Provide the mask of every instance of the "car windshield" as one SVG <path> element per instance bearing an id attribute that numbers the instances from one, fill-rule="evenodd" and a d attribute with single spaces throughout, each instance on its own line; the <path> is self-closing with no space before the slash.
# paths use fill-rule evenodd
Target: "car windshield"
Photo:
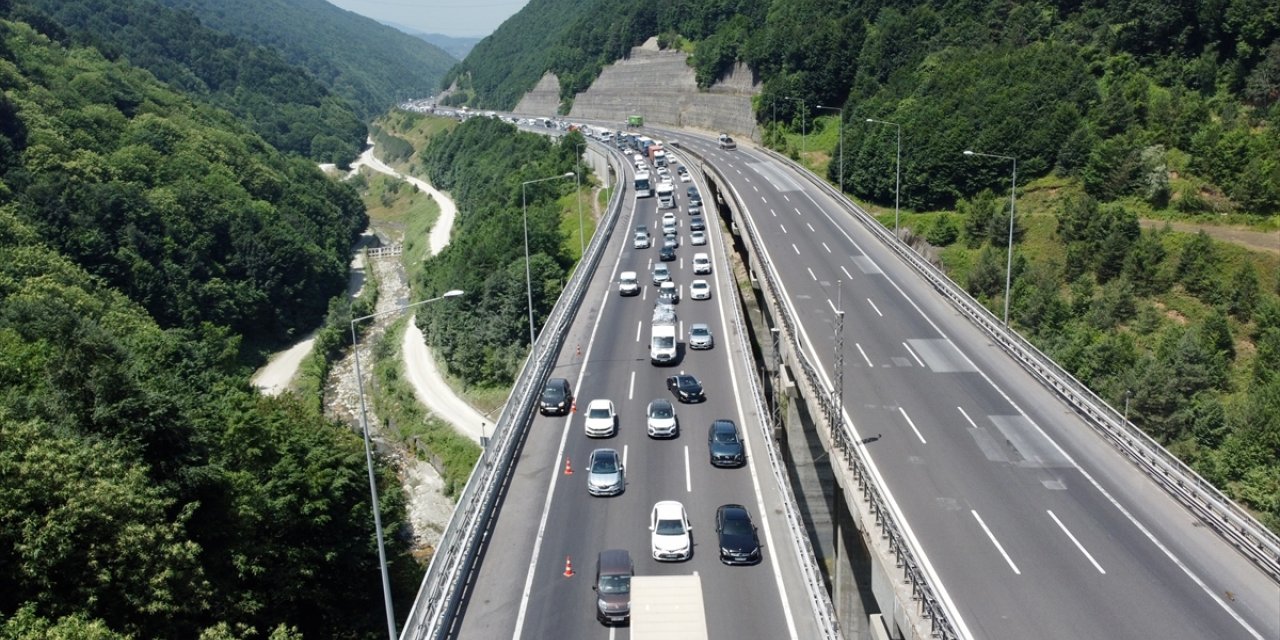
<path id="1" fill-rule="evenodd" d="M 698 337 L 704 337 L 709 335 L 709 330 L 705 328 L 699 327 L 694 327 L 691 332 L 693 336 Z"/>
<path id="2" fill-rule="evenodd" d="M 671 348 L 674 344 L 674 338 L 667 336 L 662 336 L 657 338 L 657 344 L 659 348 Z"/>
<path id="3" fill-rule="evenodd" d="M 667 520 L 659 520 L 655 529 L 655 532 L 660 535 L 682 535 L 685 531 L 683 524 L 680 520 L 673 519 Z"/>
<path id="4" fill-rule="evenodd" d="M 747 519 L 739 517 L 730 517 L 725 520 L 722 526 L 723 533 L 727 535 L 749 535 L 751 532 L 751 527 Z"/>
<path id="5" fill-rule="evenodd" d="M 549 400 L 558 400 L 562 395 L 558 389 L 552 387 L 544 390 L 543 398 Z"/>
<path id="6" fill-rule="evenodd" d="M 594 419 L 610 418 L 610 413 L 608 409 L 604 407 L 596 407 L 590 409 L 588 417 Z"/>
<path id="7" fill-rule="evenodd" d="M 678 386 L 682 389 L 689 390 L 694 390 L 697 386 L 696 382 L 691 378 L 683 377 L 678 380 Z"/>
<path id="8" fill-rule="evenodd" d="M 655 404 L 651 410 L 651 417 L 665 419 L 670 418 L 675 414 L 671 406 L 665 403 Z"/>
<path id="9" fill-rule="evenodd" d="M 591 468 L 591 473 L 606 474 L 617 473 L 617 464 L 614 456 L 608 455 L 602 455 L 596 457 Z"/>
<path id="10" fill-rule="evenodd" d="M 598 591 L 604 594 L 624 594 L 629 593 L 630 589 L 631 576 L 625 575 L 601 575 Z"/>
<path id="11" fill-rule="evenodd" d="M 714 432 L 714 441 L 718 443 L 734 443 L 737 441 L 736 434 L 733 430 L 721 428 L 717 428 Z"/>

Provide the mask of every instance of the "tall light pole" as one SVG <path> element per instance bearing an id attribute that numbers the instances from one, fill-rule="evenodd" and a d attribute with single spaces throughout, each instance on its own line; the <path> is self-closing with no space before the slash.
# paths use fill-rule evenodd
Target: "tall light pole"
<path id="1" fill-rule="evenodd" d="M 387 563 L 374 468 L 372 459 L 371 442 L 363 384 L 363 377 L 359 352 L 359 343 L 356 328 L 356 323 L 392 313 L 397 313 L 407 309 L 444 299 L 464 295 L 462 290 L 450 290 L 441 296 L 368 315 L 351 319 L 351 329 L 360 401 L 360 415 L 374 518 L 389 639 L 394 640 L 398 638 L 391 596 Z"/>
<path id="2" fill-rule="evenodd" d="M 1009 219 L 1008 242 L 1006 273 L 1006 282 L 1004 304 L 1004 324 L 1008 327 L 1009 313 L 1013 235 L 1014 229 L 1014 221 L 1016 210 L 1016 157 L 996 154 L 981 153 L 970 150 L 965 150 L 963 155 L 986 157 L 1012 161 L 1011 206 Z"/>
<path id="3" fill-rule="evenodd" d="M 829 110 L 834 111 L 838 114 L 839 132 L 839 186 L 842 197 L 844 193 L 843 182 L 844 175 L 843 168 L 843 113 L 842 108 L 836 107 L 817 105 L 817 109 Z"/>
<path id="4" fill-rule="evenodd" d="M 579 260 L 585 253 L 585 230 L 581 192 L 580 171 L 580 166 L 582 158 L 582 150 L 584 143 L 580 143 L 575 146 L 578 153 L 578 163 L 575 164 L 575 171 L 574 171 L 578 205 L 580 229 L 580 253 Z"/>
<path id="5" fill-rule="evenodd" d="M 866 122 L 871 123 L 877 123 L 885 125 L 893 125 L 896 129 L 897 149 L 895 167 L 895 222 L 894 231 L 896 236 L 899 231 L 899 207 L 900 185 L 901 145 L 901 128 L 900 124 L 866 117 Z"/>
<path id="6" fill-rule="evenodd" d="M 575 176 L 576 172 L 567 172 L 561 175 L 526 181 L 522 182 L 522 203 L 525 259 L 526 263 L 526 277 L 528 304 L 528 313 L 531 354 L 534 350 L 535 336 L 534 319 L 532 301 L 530 257 L 528 235 L 527 200 L 527 185 L 535 183 Z"/>
<path id="7" fill-rule="evenodd" d="M 803 98 L 798 98 L 790 96 L 784 96 L 784 98 L 800 102 L 802 119 L 802 157 L 807 151 L 806 118 L 805 102 Z"/>

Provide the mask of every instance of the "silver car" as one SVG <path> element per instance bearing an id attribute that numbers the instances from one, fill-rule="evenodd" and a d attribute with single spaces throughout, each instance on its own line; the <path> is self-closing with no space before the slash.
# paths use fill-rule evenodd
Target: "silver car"
<path id="1" fill-rule="evenodd" d="M 697 323 L 690 326 L 689 341 L 689 348 L 699 350 L 711 349 L 714 345 L 714 340 L 713 335 L 708 325 L 704 323 Z"/>
<path id="2" fill-rule="evenodd" d="M 650 437 L 659 438 L 673 438 L 678 435 L 679 427 L 674 407 L 670 401 L 659 398 L 650 402 L 647 409 L 647 432 Z"/>
<path id="3" fill-rule="evenodd" d="M 625 469 L 617 450 L 606 448 L 592 450 L 588 464 L 588 471 L 587 488 L 590 495 L 597 496 L 613 496 L 621 494 L 625 488 Z"/>

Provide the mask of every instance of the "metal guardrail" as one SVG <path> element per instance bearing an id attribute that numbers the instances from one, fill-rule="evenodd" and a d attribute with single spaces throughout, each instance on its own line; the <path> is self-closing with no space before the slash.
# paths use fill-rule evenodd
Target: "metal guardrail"
<path id="1" fill-rule="evenodd" d="M 544 326 L 513 388 L 511 396 L 496 422 L 490 444 L 475 465 L 439 543 L 400 635 L 401 640 L 446 637 L 451 631 L 477 558 L 488 537 L 499 500 L 514 466 L 515 455 L 533 419 L 534 400 L 555 364 L 558 353 L 598 266 L 620 213 L 625 184 L 621 181 L 611 197 L 607 213 Z M 611 153 L 607 156 L 616 174 L 623 175 L 616 155 Z"/>
<path id="2" fill-rule="evenodd" d="M 833 187 L 779 154 L 767 149 L 761 151 L 784 163 L 852 211 L 855 218 L 931 284 L 961 312 L 1039 380 L 1070 404 L 1093 427 L 1183 506 L 1191 511 L 1273 580 L 1280 583 L 1280 538 L 1250 514 L 1122 415 L 1077 379 L 1019 334 L 1008 329 L 995 315 L 980 304 L 933 265 L 922 258 L 862 208 L 845 198 Z"/>
<path id="3" fill-rule="evenodd" d="M 833 440 L 853 471 L 864 499 L 870 506 L 872 514 L 894 552 L 899 566 L 912 586 L 912 594 L 919 602 L 921 616 L 932 621 L 934 636 L 949 640 L 959 637 L 948 613 L 941 604 L 920 566 L 914 551 L 898 525 L 894 514 L 888 507 L 880 488 L 867 471 L 867 462 L 862 447 L 850 446 L 854 440 L 843 424 L 843 415 L 839 420 L 839 429 L 829 418 L 836 413 L 832 399 L 833 389 L 823 383 L 816 364 L 809 360 L 807 353 L 800 343 L 795 313 L 781 293 L 777 273 L 764 252 L 756 252 L 763 271 L 762 285 L 766 295 L 785 303 L 777 320 L 781 328 L 779 339 L 788 345 L 800 365 L 804 384 L 816 392 L 811 394 L 823 408 L 823 415 L 828 417 L 828 426 Z M 754 246 L 764 246 L 752 218 L 744 215 L 744 229 Z M 717 175 L 723 184 L 729 184 L 722 173 L 704 160 L 703 167 Z M 735 193 L 734 197 L 742 211 L 748 210 Z M 831 606 L 828 599 L 826 605 L 830 610 Z"/>
<path id="4" fill-rule="evenodd" d="M 764 437 L 763 441 L 770 461 L 770 466 L 782 498 L 782 506 L 805 583 L 809 601 L 823 638 L 837 640 L 843 638 L 834 607 L 819 571 L 817 558 L 809 541 L 801 512 L 790 487 L 785 464 L 776 442 L 770 437 Z M 761 385 L 755 374 L 748 376 L 753 405 L 760 416 L 769 416 Z M 744 352 L 749 353 L 751 349 L 746 339 L 748 330 L 743 319 L 740 305 L 730 305 L 733 312 L 732 319 Z M 679 153 L 687 154 L 698 158 L 706 169 L 705 160 L 695 151 L 683 148 Z M 721 243 L 721 253 L 728 252 L 728 245 Z M 723 180 L 717 169 L 716 174 Z"/>

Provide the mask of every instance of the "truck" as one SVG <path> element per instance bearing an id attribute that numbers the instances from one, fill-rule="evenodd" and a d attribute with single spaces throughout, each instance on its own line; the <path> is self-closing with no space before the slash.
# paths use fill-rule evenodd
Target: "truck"
<path id="1" fill-rule="evenodd" d="M 674 364 L 678 355 L 677 340 L 677 316 L 674 306 L 670 304 L 660 303 L 655 305 L 651 325 L 651 335 L 650 356 L 652 365 L 663 365 Z"/>
<path id="2" fill-rule="evenodd" d="M 644 123 L 643 120 L 643 116 L 639 115 L 629 115 L 628 118 L 628 127 L 642 127 Z"/>
<path id="3" fill-rule="evenodd" d="M 656 190 L 660 208 L 665 209 L 669 209 L 675 207 L 674 189 L 674 183 L 665 181 L 659 183 Z"/>
<path id="4" fill-rule="evenodd" d="M 691 575 L 634 576 L 631 581 L 631 640 L 709 640 L 700 577 L 696 574 Z"/>
<path id="5" fill-rule="evenodd" d="M 644 198 L 651 197 L 653 194 L 650 175 L 648 171 L 641 170 L 636 173 L 634 179 L 634 186 L 637 198 Z"/>
<path id="6" fill-rule="evenodd" d="M 665 158 L 665 153 L 661 141 L 655 141 L 648 146 L 647 153 L 650 163 L 658 166 L 656 163 L 657 154 L 662 153 Z"/>

